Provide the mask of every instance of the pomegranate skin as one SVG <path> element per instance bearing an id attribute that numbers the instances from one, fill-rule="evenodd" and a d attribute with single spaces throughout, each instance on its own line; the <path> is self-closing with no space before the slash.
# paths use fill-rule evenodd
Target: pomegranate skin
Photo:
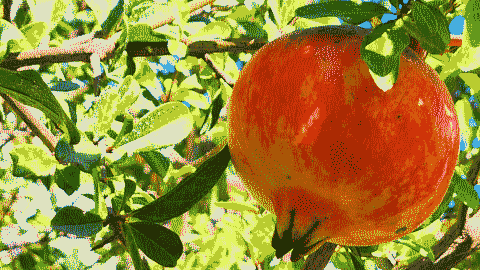
<path id="1" fill-rule="evenodd" d="M 325 241 L 341 245 L 358 246 L 376 245 L 400 238 L 412 232 L 435 211 L 447 191 L 459 154 L 459 126 L 452 99 L 447 88 L 436 72 L 423 62 L 409 48 L 402 54 L 398 79 L 393 88 L 385 92 L 377 87 L 370 74 L 366 63 L 361 59 L 360 50 L 363 38 L 370 30 L 352 26 L 324 26 L 297 31 L 268 43 L 254 54 L 242 71 L 236 83 L 228 106 L 229 132 L 228 142 L 234 167 L 252 196 L 269 211 L 278 217 L 272 244 L 280 257 L 293 249 L 292 261 L 316 251 Z"/>

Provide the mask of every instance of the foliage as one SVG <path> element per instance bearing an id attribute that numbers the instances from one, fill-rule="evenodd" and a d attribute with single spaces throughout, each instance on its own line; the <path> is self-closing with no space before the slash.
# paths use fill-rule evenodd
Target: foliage
<path id="1" fill-rule="evenodd" d="M 1 240 L 0 265 L 5 269 L 127 269 L 133 264 L 136 269 L 158 269 L 172 267 L 183 269 L 300 269 L 305 261 L 291 263 L 288 255 L 276 259 L 271 244 L 276 218 L 250 197 L 235 173 L 226 143 L 227 131 L 226 112 L 233 85 L 253 53 L 269 41 L 295 30 L 328 24 L 373 24 L 376 38 L 369 41 L 378 49 L 363 55 L 377 81 L 384 75 L 392 86 L 395 81 L 396 58 L 408 44 L 406 36 L 414 37 L 429 54 L 425 61 L 437 71 L 448 86 L 456 105 L 463 136 L 457 168 L 448 193 L 438 211 L 415 232 L 400 240 L 373 247 L 339 247 L 331 257 L 329 266 L 341 269 L 392 269 L 394 265 L 411 265 L 420 258 L 438 259 L 441 254 L 436 248 L 445 234 L 454 235 L 456 223 L 463 225 L 474 238 L 476 216 L 465 214 L 478 208 L 477 181 L 480 138 L 477 122 L 480 117 L 478 109 L 479 62 L 477 24 L 478 0 L 434 1 L 412 0 L 405 4 L 395 0 L 363 3 L 359 1 L 310 1 L 306 3 L 291 0 L 187 1 L 156 1 L 148 0 L 118 1 L 26 0 L 19 5 L 3 0 L 0 24 L 0 92 L 3 102 L 0 111 Z M 449 46 L 447 34 L 449 22 L 460 15 L 466 18 L 462 46 Z M 472 259 L 460 256 L 458 267 L 476 268 Z M 468 249 L 466 254 L 476 258 L 476 249 Z M 395 16 L 395 21 L 385 22 L 386 15 Z M 379 66 L 381 61 L 394 64 Z"/>

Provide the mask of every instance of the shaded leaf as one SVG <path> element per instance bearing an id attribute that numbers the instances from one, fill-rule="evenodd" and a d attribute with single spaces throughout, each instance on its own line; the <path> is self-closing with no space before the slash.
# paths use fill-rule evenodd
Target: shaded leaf
<path id="1" fill-rule="evenodd" d="M 361 57 L 367 64 L 369 68 L 376 76 L 373 77 L 378 87 L 385 91 L 389 90 L 397 80 L 398 76 L 401 55 L 410 42 L 410 39 L 403 28 L 395 26 L 395 22 L 388 22 L 377 27 L 367 36 L 363 40 L 361 48 Z"/>
<path id="2" fill-rule="evenodd" d="M 131 213 L 133 217 L 154 222 L 162 222 L 181 215 L 187 211 L 210 191 L 217 182 L 227 167 L 230 160 L 230 153 L 227 144 L 222 151 L 199 166 L 194 174 L 188 176 L 184 179 L 168 193 L 144 207 Z"/>
<path id="3" fill-rule="evenodd" d="M 86 237 L 94 235 L 102 229 L 103 225 L 102 223 L 103 221 L 99 216 L 88 212 L 84 213 L 80 208 L 72 206 L 67 206 L 59 210 L 51 222 L 51 227 L 57 230 L 76 235 L 78 237 Z"/>
<path id="4" fill-rule="evenodd" d="M 298 8 L 295 13 L 296 16 L 312 19 L 323 17 L 338 17 L 350 24 L 358 25 L 376 16 L 379 16 L 387 13 L 391 14 L 391 12 L 386 8 L 379 4 L 370 2 L 362 2 L 360 5 L 350 1 L 330 1 L 316 4 L 312 4 Z"/>
<path id="5" fill-rule="evenodd" d="M 69 143 L 76 144 L 80 141 L 80 133 L 75 125 L 63 110 L 58 101 L 52 93 L 49 88 L 42 79 L 38 72 L 32 70 L 28 70 L 19 72 L 6 69 L 0 67 L 0 92 L 8 95 L 26 105 L 31 106 L 40 110 L 58 126 L 69 138 Z"/>
<path id="6" fill-rule="evenodd" d="M 88 140 L 87 136 L 82 136 L 82 139 L 78 145 L 73 146 L 67 142 L 65 137 L 63 135 L 55 147 L 55 155 L 56 159 L 62 162 L 78 164 L 81 170 L 85 172 L 90 173 L 94 166 L 98 165 L 100 161 L 101 157 L 101 153 L 99 148 L 94 145 L 92 141 Z"/>
<path id="7" fill-rule="evenodd" d="M 66 166 L 65 168 L 57 170 L 54 177 L 55 177 L 56 182 L 59 187 L 60 188 L 65 191 L 66 194 L 70 196 L 71 195 L 80 187 L 80 171 L 81 170 L 76 167 L 72 166 Z"/>
<path id="8" fill-rule="evenodd" d="M 122 18 L 122 16 L 124 12 L 124 0 L 118 0 L 117 4 L 110 11 L 105 21 L 101 23 L 101 28 L 104 34 L 104 38 L 108 38 L 114 34 L 116 32 L 117 26 L 119 22 Z"/>
<path id="9" fill-rule="evenodd" d="M 170 164 L 170 160 L 160 153 L 154 150 L 150 151 L 140 152 L 138 153 L 144 158 L 147 163 L 155 173 L 159 175 L 162 180 L 164 178 L 167 173 Z"/>
<path id="10" fill-rule="evenodd" d="M 153 148 L 160 148 L 181 142 L 189 134 L 193 127 L 194 122 L 193 117 L 188 108 L 182 102 L 170 102 L 161 105 L 156 109 L 145 116 L 134 126 L 133 131 L 127 134 L 122 140 L 120 144 L 119 151 L 129 151 L 129 152 L 150 150 Z"/>
<path id="11" fill-rule="evenodd" d="M 467 145 L 464 151 L 467 152 L 471 151 L 472 147 L 471 143 L 475 137 L 475 133 L 472 126 L 471 128 L 469 122 L 473 115 L 473 111 L 469 101 L 467 97 L 459 100 L 455 103 L 454 107 L 457 114 L 459 127 L 461 136 Z"/>
<path id="12" fill-rule="evenodd" d="M 55 168 L 58 163 L 54 158 L 46 153 L 44 149 L 38 146 L 30 144 L 22 144 L 14 147 L 9 153 L 12 159 L 13 163 L 13 168 L 12 175 L 18 177 L 35 178 L 46 177 L 53 174 Z"/>
<path id="13" fill-rule="evenodd" d="M 205 40 L 206 41 L 216 39 L 225 39 L 230 37 L 231 33 L 231 28 L 226 22 L 220 21 L 216 21 L 206 25 L 196 33 L 188 38 L 189 42 L 201 41 Z"/>
<path id="14" fill-rule="evenodd" d="M 244 211 L 249 211 L 258 212 L 258 209 L 249 203 L 239 202 L 240 201 L 235 202 L 229 201 L 231 202 L 215 202 L 214 204 L 218 207 L 219 207 L 231 210 Z"/>
<path id="15" fill-rule="evenodd" d="M 453 177 L 452 180 L 454 183 L 454 192 L 457 194 L 456 199 L 457 199 L 463 202 L 469 207 L 473 209 L 477 209 L 479 205 L 479 198 L 477 193 L 472 185 L 468 183 L 466 179 L 461 178 L 456 172 Z"/>
<path id="16" fill-rule="evenodd" d="M 176 267 L 178 259 L 179 259 L 183 252 L 183 245 L 178 235 L 161 225 L 148 222 L 136 222 L 134 223 L 127 223 L 126 225 L 131 227 L 135 242 L 139 249 L 143 251 L 149 258 L 161 265 L 167 267 Z"/>
<path id="17" fill-rule="evenodd" d="M 405 21 L 407 29 L 412 36 L 418 40 L 422 48 L 423 48 L 428 52 L 434 54 L 439 54 L 444 53 L 450 40 L 450 34 L 448 28 L 448 23 L 445 17 L 438 8 L 432 8 L 424 4 L 414 0 L 412 3 L 412 15 L 414 22 L 407 20 Z"/>
<path id="18" fill-rule="evenodd" d="M 212 129 L 218 121 L 220 114 L 224 104 L 220 90 L 217 94 L 216 98 L 213 99 L 211 110 L 212 116 L 211 124 L 209 129 Z"/>
<path id="19" fill-rule="evenodd" d="M 117 116 L 124 113 L 128 108 L 132 106 L 141 94 L 142 91 L 138 83 L 133 76 L 126 76 L 120 87 L 111 87 L 106 91 L 102 91 L 100 98 L 95 104 L 94 118 L 96 118 L 94 132 L 100 135 L 107 132 L 110 129 L 113 122 Z"/>
<path id="20" fill-rule="evenodd" d="M 67 92 L 76 90 L 80 88 L 80 87 L 78 84 L 71 81 L 58 81 L 60 82 L 51 83 L 50 85 L 50 89 L 54 91 L 58 91 Z"/>

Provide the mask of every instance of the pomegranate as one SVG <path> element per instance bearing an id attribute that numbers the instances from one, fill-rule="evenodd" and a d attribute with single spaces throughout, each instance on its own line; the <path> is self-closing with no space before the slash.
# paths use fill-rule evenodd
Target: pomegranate
<path id="1" fill-rule="evenodd" d="M 438 74 L 409 49 L 404 51 L 400 60 L 399 78 L 393 88 L 385 92 L 377 86 L 360 54 L 362 40 L 370 30 L 352 26 L 324 26 L 294 32 L 268 43 L 254 54 L 242 71 L 234 87 L 228 108 L 229 128 L 228 142 L 234 167 L 251 195 L 269 211 L 278 216 L 272 243 L 278 258 L 292 250 L 292 262 L 314 252 L 325 242 L 354 246 L 376 245 L 400 238 L 413 231 L 435 211 L 447 191 L 459 153 L 459 126 L 452 99 L 444 82 L 440 80 Z"/>

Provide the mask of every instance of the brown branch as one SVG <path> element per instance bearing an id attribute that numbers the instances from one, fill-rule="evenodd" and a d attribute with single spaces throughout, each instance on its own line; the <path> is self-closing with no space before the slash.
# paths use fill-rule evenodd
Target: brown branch
<path id="1" fill-rule="evenodd" d="M 459 237 L 455 239 L 454 243 L 448 249 L 440 258 L 436 260 L 434 267 L 439 270 L 443 269 L 448 270 L 454 267 L 468 256 L 473 242 L 472 238 L 468 235 L 467 231 L 464 229 Z"/>
<path id="2" fill-rule="evenodd" d="M 330 260 L 330 259 L 334 252 L 337 246 L 336 244 L 325 242 L 319 249 L 312 254 L 308 256 L 308 257 L 302 269 L 305 270 L 324 269 Z"/>
<path id="3" fill-rule="evenodd" d="M 90 62 L 90 58 L 93 52 L 99 55 L 101 59 L 106 59 L 113 58 L 113 56 L 115 49 L 113 42 L 101 39 L 93 39 L 79 44 L 75 44 L 62 48 L 54 47 L 46 49 L 38 49 L 17 53 L 12 53 L 0 63 L 0 67 L 12 70 L 15 70 L 21 67 L 40 64 L 44 65 L 54 63 L 72 62 L 75 61 Z"/>
<path id="4" fill-rule="evenodd" d="M 219 78 L 223 78 L 227 84 L 228 83 L 231 87 L 232 86 L 235 84 L 235 80 L 229 75 L 223 71 L 223 69 L 219 67 L 215 64 L 213 60 L 209 54 L 206 54 L 205 57 L 205 61 L 210 68 L 214 71 L 218 79 Z"/>
<path id="5" fill-rule="evenodd" d="M 3 19 L 9 22 L 11 21 L 10 14 L 11 12 L 11 8 L 13 0 L 4 0 L 2 1 L 3 9 Z"/>
<path id="6" fill-rule="evenodd" d="M 200 9 L 207 5 L 212 4 L 216 1 L 214 0 L 202 0 L 198 1 L 195 1 L 188 3 L 188 7 L 189 13 L 191 13 L 196 10 Z M 173 22 L 175 18 L 174 15 L 171 16 L 161 21 L 157 22 L 152 25 L 151 26 L 152 29 L 155 29 L 169 23 Z"/>
<path id="7" fill-rule="evenodd" d="M 5 216 L 8 215 L 14 202 L 16 201 L 18 193 L 18 190 L 14 190 L 9 193 L 10 194 L 10 198 L 4 198 L 5 200 L 0 208 L 0 213 L 1 215 L 0 220 L 3 221 Z"/>
<path id="8" fill-rule="evenodd" d="M 29 110 L 21 103 L 7 95 L 0 92 L 0 94 L 4 100 L 5 100 L 15 113 L 17 115 L 22 118 L 22 119 L 27 125 L 31 130 L 34 135 L 38 136 L 51 152 L 53 153 L 58 142 L 59 138 L 52 134 L 48 128 L 35 118 Z"/>
<path id="9" fill-rule="evenodd" d="M 433 265 L 433 264 L 430 259 L 425 257 L 421 257 L 408 265 L 409 266 L 400 266 L 398 265 L 393 268 L 393 270 L 416 270 L 421 269 L 426 270 L 430 270 Z"/>
<path id="10" fill-rule="evenodd" d="M 6 134 L 13 137 L 26 137 L 30 135 L 30 132 L 26 131 L 22 131 L 17 129 L 14 130 L 2 129 L 2 127 L 0 124 L 0 134 Z"/>
<path id="11" fill-rule="evenodd" d="M 220 40 L 198 41 L 192 42 L 185 38 L 180 40 L 188 46 L 188 55 L 195 56 L 200 58 L 207 54 L 225 52 L 238 53 L 248 51 L 255 51 L 259 49 L 269 41 L 262 39 L 254 39 L 244 38 Z M 134 57 L 145 56 L 154 56 L 169 55 L 167 45 L 167 41 L 162 42 L 131 42 L 127 44 L 126 50 L 128 54 Z"/>
<path id="12" fill-rule="evenodd" d="M 195 143 L 195 139 L 197 136 L 197 131 L 196 133 L 197 128 L 194 126 L 191 131 L 186 140 L 187 145 L 186 147 L 186 151 L 185 156 L 186 154 L 186 159 L 190 162 L 194 160 L 195 158 L 195 153 L 197 146 Z"/>

